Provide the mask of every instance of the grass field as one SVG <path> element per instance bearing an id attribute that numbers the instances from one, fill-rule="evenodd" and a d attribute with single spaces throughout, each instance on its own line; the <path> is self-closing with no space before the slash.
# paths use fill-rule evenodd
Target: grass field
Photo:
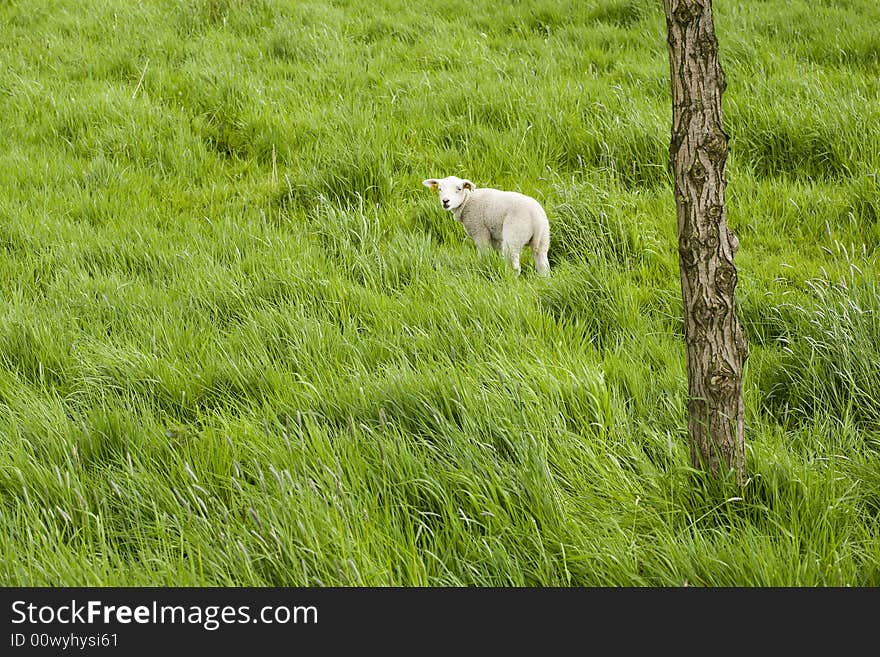
<path id="1" fill-rule="evenodd" d="M 738 298 L 751 353 L 745 377 L 748 482 L 740 490 L 689 468 L 684 398 L 686 385 L 673 199 L 667 162 L 671 112 L 664 19 L 660 0 L 469 2 L 210 0 L 5 0 L 0 3 L 0 140 L 0 585 L 880 586 L 880 72 L 880 4 L 872 0 L 715 1 L 715 20 L 728 86 L 723 108 L 730 141 L 728 216 L 740 240 Z M 420 180 L 447 174 L 532 194 L 545 205 L 552 225 L 551 278 L 537 278 L 528 256 L 517 279 L 498 257 L 478 260 L 472 244 Z"/>

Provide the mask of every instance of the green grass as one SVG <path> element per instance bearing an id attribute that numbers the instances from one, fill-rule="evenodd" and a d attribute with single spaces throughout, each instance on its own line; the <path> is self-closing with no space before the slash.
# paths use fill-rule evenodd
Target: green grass
<path id="1" fill-rule="evenodd" d="M 721 59 L 728 78 L 724 118 L 731 137 L 727 218 L 740 239 L 738 299 L 751 352 L 745 378 L 748 483 L 741 489 L 689 469 L 684 395 L 686 388 L 673 200 L 667 163 L 670 110 L 665 24 L 659 1 L 627 0 L 580 2 L 371 2 L 11 0 L 0 4 L 0 111 L 0 578 L 3 585 L 324 585 L 875 586 L 880 584 L 880 307 L 877 248 L 880 238 L 880 8 L 875 2 L 715 2 Z M 472 243 L 420 183 L 425 177 L 452 175 L 537 196 L 551 216 L 553 276 L 538 279 L 527 256 L 522 277 L 514 278 L 499 258 L 477 259 Z"/>

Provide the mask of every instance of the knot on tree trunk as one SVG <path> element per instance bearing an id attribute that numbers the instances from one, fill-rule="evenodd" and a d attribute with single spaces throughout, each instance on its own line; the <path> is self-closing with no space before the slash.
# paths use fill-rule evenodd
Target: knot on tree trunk
<path id="1" fill-rule="evenodd" d="M 718 126 L 714 126 L 704 137 L 702 141 L 701 146 L 708 156 L 723 163 L 727 156 L 728 152 L 728 135 Z"/>
<path id="2" fill-rule="evenodd" d="M 697 262 L 698 258 L 699 244 L 699 236 L 690 230 L 690 226 L 686 226 L 686 231 L 680 234 L 678 248 L 681 264 L 688 269 L 692 268 Z"/>
<path id="3" fill-rule="evenodd" d="M 703 189 L 708 179 L 709 174 L 706 168 L 697 156 L 694 160 L 688 170 L 688 176 L 693 187 L 694 193 L 697 199 L 701 198 L 703 193 Z"/>
<path id="4" fill-rule="evenodd" d="M 701 15 L 703 10 L 704 4 L 703 0 L 679 0 L 673 11 L 674 18 L 679 24 L 685 26 Z"/>
<path id="5" fill-rule="evenodd" d="M 738 251 L 739 245 L 739 240 L 735 234 L 728 227 L 727 232 L 728 238 L 731 248 L 731 252 L 733 256 Z"/>
<path id="6" fill-rule="evenodd" d="M 693 181 L 701 183 L 707 178 L 707 170 L 699 159 L 700 158 L 696 158 L 690 168 L 689 173 L 690 176 Z"/>
<path id="7" fill-rule="evenodd" d="M 714 403 L 717 404 L 724 402 L 735 392 L 737 384 L 734 369 L 721 357 L 716 355 L 707 374 L 706 388 L 710 394 Z"/>
<path id="8" fill-rule="evenodd" d="M 697 331 L 704 333 L 706 332 L 714 314 L 714 303 L 710 304 L 703 296 L 698 296 L 691 305 L 690 314 L 693 321 L 694 327 Z"/>
<path id="9" fill-rule="evenodd" d="M 735 267 L 723 259 L 718 265 L 715 274 L 715 279 L 716 293 L 721 295 L 725 298 L 732 300 L 737 282 L 737 273 Z"/>
<path id="10" fill-rule="evenodd" d="M 710 230 L 703 239 L 701 244 L 703 248 L 702 251 L 702 257 L 709 260 L 717 251 L 719 240 L 713 229 L 715 227 L 710 225 L 706 227 Z"/>
<path id="11" fill-rule="evenodd" d="M 707 208 L 706 212 L 706 216 L 709 225 L 713 226 L 718 226 L 718 222 L 720 221 L 723 210 L 722 206 L 719 204 L 712 204 Z"/>

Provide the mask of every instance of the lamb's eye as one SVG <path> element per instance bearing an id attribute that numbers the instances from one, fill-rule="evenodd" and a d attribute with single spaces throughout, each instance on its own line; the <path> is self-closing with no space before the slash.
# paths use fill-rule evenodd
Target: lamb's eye
<path id="1" fill-rule="evenodd" d="M 462 191 L 462 187 L 461 186 L 457 186 L 456 189 L 457 192 L 461 192 Z"/>

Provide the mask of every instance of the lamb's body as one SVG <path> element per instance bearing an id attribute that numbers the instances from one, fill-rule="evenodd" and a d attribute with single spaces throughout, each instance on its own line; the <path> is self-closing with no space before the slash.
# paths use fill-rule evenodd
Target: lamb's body
<path id="1" fill-rule="evenodd" d="M 425 181 L 426 186 L 438 186 L 443 205 L 452 212 L 455 219 L 461 222 L 465 230 L 480 250 L 491 247 L 502 253 L 516 272 L 520 272 L 520 252 L 527 245 L 532 248 L 537 274 L 550 275 L 548 253 L 550 241 L 549 222 L 545 212 L 539 202 L 533 198 L 520 193 L 489 188 L 475 188 L 471 182 L 452 177 L 438 181 L 433 179 Z"/>

